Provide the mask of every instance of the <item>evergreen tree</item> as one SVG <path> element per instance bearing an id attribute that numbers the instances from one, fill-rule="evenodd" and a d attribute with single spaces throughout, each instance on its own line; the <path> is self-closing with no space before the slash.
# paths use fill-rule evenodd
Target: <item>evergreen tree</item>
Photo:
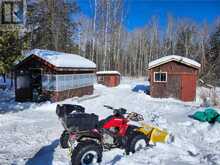
<path id="1" fill-rule="evenodd" d="M 26 46 L 24 38 L 21 38 L 21 36 L 19 36 L 19 30 L 13 30 L 11 31 L 0 31 L 0 74 L 2 74 L 5 82 L 5 77 L 6 73 L 10 72 L 14 65 L 18 60 L 22 58 L 21 54 L 22 49 Z"/>
<path id="2" fill-rule="evenodd" d="M 217 84 L 219 79 L 220 79 L 220 46 L 220 24 L 216 27 L 216 31 L 215 32 L 211 34 L 210 39 L 210 44 L 209 51 L 206 56 L 206 57 L 208 61 L 208 65 L 206 67 L 206 77 L 209 82 L 214 84 L 215 85 L 220 85 L 218 84 Z"/>
<path id="3" fill-rule="evenodd" d="M 77 26 L 77 23 L 73 21 L 74 15 L 78 10 L 77 4 L 73 1 L 59 0 L 39 0 L 28 4 L 28 17 L 27 21 L 31 48 L 41 48 L 53 50 L 66 51 L 72 51 L 73 41 L 73 36 Z"/>

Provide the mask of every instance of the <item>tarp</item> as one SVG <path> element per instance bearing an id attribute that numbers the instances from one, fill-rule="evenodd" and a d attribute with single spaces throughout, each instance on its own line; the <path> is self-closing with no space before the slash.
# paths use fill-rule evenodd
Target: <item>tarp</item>
<path id="1" fill-rule="evenodd" d="M 194 114 L 189 117 L 191 117 L 196 120 L 203 122 L 215 123 L 213 122 L 217 121 L 220 122 L 220 116 L 217 111 L 211 108 L 208 108 L 207 110 L 206 108 L 204 112 L 200 111 L 195 112 Z"/>
<path id="2" fill-rule="evenodd" d="M 207 120 L 206 114 L 204 112 L 199 111 L 195 112 L 193 115 L 189 116 L 196 120 L 203 122 L 206 122 Z"/>
<path id="3" fill-rule="evenodd" d="M 220 117 L 219 115 L 216 119 L 216 121 L 220 123 Z"/>
<path id="4" fill-rule="evenodd" d="M 135 86 L 132 90 L 133 92 L 137 92 L 142 91 L 147 94 L 151 93 L 150 92 L 150 86 L 148 86 L 143 84 L 139 84 Z"/>
<path id="5" fill-rule="evenodd" d="M 214 123 L 216 119 L 219 115 L 217 111 L 211 108 L 205 109 L 205 112 L 204 112 L 207 118 L 205 119 L 209 122 Z"/>

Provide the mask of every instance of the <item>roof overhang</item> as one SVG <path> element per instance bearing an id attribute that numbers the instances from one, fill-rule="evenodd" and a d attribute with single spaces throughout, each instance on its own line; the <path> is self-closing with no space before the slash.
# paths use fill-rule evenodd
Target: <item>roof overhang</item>
<path id="1" fill-rule="evenodd" d="M 86 68 L 70 67 L 57 67 L 54 65 L 50 63 L 42 58 L 40 58 L 40 57 L 33 54 L 29 56 L 17 64 L 14 68 L 14 70 L 15 70 L 20 67 L 20 66 L 24 64 L 28 61 L 32 59 L 34 59 L 40 62 L 52 69 L 56 71 L 94 71 L 95 73 L 96 69 L 97 68 Z"/>
<path id="2" fill-rule="evenodd" d="M 148 68 L 146 69 L 151 69 L 161 65 L 165 64 L 169 62 L 174 61 L 184 64 L 193 68 L 198 69 L 201 67 L 201 66 L 202 65 L 197 62 L 188 58 L 180 56 L 174 55 L 169 55 L 171 56 L 166 56 L 150 62 Z"/>

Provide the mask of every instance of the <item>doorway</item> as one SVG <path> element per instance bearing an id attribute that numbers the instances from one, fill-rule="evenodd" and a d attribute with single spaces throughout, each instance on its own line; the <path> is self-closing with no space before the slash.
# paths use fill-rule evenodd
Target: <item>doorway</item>
<path id="1" fill-rule="evenodd" d="M 42 69 L 40 68 L 32 68 L 30 69 L 31 81 L 32 97 L 32 101 L 35 101 L 36 102 L 40 100 L 42 92 Z"/>

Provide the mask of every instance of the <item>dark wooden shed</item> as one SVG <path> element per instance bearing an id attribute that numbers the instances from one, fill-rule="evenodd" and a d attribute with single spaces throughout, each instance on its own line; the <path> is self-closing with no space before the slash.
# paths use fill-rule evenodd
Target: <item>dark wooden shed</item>
<path id="1" fill-rule="evenodd" d="M 76 96 L 89 95 L 93 93 L 93 84 L 95 80 L 95 76 L 96 66 L 93 62 L 85 58 L 78 55 L 64 53 L 60 52 L 45 50 L 38 49 L 34 49 L 28 53 L 26 58 L 15 66 L 15 95 L 17 101 L 35 101 L 50 100 L 54 102 L 59 101 Z"/>
<path id="2" fill-rule="evenodd" d="M 148 75 L 150 83 L 150 94 L 152 97 L 161 98 L 166 98 L 170 97 L 179 99 L 183 101 L 192 101 L 195 99 L 196 95 L 196 87 L 199 69 L 201 65 L 197 62 L 193 60 L 183 57 L 175 55 L 169 55 L 171 56 L 166 56 L 154 61 L 150 62 L 149 64 L 148 71 Z"/>
<path id="3" fill-rule="evenodd" d="M 109 87 L 114 87 L 119 85 L 120 83 L 120 73 L 117 71 L 98 71 L 100 72 L 96 72 L 97 80 L 98 83 L 101 84 L 102 84 Z"/>

